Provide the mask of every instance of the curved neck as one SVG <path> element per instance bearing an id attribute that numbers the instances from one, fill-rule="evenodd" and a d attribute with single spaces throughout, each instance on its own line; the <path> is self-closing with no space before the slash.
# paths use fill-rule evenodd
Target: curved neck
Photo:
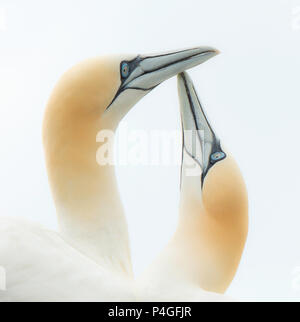
<path id="1" fill-rule="evenodd" d="M 235 213 L 218 216 L 217 217 L 206 210 L 202 203 L 191 199 L 190 197 L 182 196 L 180 208 L 181 217 L 178 228 L 170 247 L 176 249 L 176 258 L 182 263 L 177 274 L 183 279 L 190 283 L 198 286 L 207 291 L 219 293 L 224 293 L 232 281 L 234 277 L 240 261 L 244 246 L 247 234 L 247 217 L 246 213 Z"/>
<path id="2" fill-rule="evenodd" d="M 60 231 L 64 239 L 85 255 L 91 258 L 102 266 L 123 273 L 132 274 L 127 225 L 120 199 L 115 176 L 114 167 L 109 165 L 101 166 L 96 162 L 96 154 L 100 144 L 96 142 L 97 133 L 105 126 L 99 122 L 97 115 L 92 113 L 73 116 L 69 113 L 64 114 L 64 109 L 57 110 L 59 106 L 52 107 L 47 109 L 44 124 L 44 143 L 49 179 L 57 211 Z M 113 151 L 113 141 L 108 142 L 110 151 Z"/>
<path id="3" fill-rule="evenodd" d="M 201 183 L 201 174 L 193 176 L 198 171 L 187 171 L 183 168 L 182 178 L 180 208 L 180 215 L 178 227 L 171 241 L 160 255 L 140 279 L 142 284 L 148 284 L 149 289 L 170 290 L 176 286 L 196 294 L 199 288 L 211 292 L 224 293 L 230 284 L 236 272 L 240 261 L 247 235 L 248 225 L 248 209 L 247 198 L 243 181 L 234 163 L 227 162 L 225 170 L 217 174 L 216 170 L 210 172 L 203 187 Z"/>
<path id="4" fill-rule="evenodd" d="M 178 228 L 171 246 L 177 248 L 176 256 L 184 263 L 180 268 L 180 276 L 208 291 L 220 293 L 225 292 L 234 277 L 242 255 L 248 231 L 248 208 L 247 195 L 243 180 L 237 166 L 230 156 L 226 161 L 212 169 L 205 180 L 203 187 L 201 187 L 201 178 L 197 176 L 183 176 L 180 207 L 180 218 Z"/>

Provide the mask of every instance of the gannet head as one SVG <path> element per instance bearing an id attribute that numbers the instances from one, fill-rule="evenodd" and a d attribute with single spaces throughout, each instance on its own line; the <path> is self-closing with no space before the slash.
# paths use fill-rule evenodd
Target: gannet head
<path id="1" fill-rule="evenodd" d="M 236 272 L 244 247 L 248 230 L 248 201 L 246 187 L 240 171 L 233 158 L 224 148 L 208 120 L 201 105 L 192 82 L 187 73 L 183 73 L 178 76 L 178 84 L 183 130 L 183 158 L 181 192 L 181 221 L 185 234 L 193 237 L 195 241 L 200 240 L 194 246 L 195 257 L 199 257 L 199 265 L 195 265 L 194 277 L 205 290 L 223 293 L 230 284 Z"/>
<path id="2" fill-rule="evenodd" d="M 202 191 L 202 200 L 205 207 L 211 213 L 221 214 L 225 212 L 234 213 L 247 210 L 247 195 L 245 185 L 241 173 L 232 156 L 225 152 L 220 140 L 209 123 L 198 97 L 192 82 L 188 75 L 185 71 L 178 76 L 178 87 L 181 106 L 182 123 L 184 132 L 183 147 L 185 152 L 193 161 L 200 170 L 196 175 L 198 183 L 201 187 Z"/>
<path id="3" fill-rule="evenodd" d="M 138 55 L 108 56 L 87 60 L 77 65 L 64 74 L 57 86 L 52 96 L 52 100 L 58 97 L 61 100 L 69 100 L 68 109 L 65 113 L 70 112 L 70 117 L 80 116 L 83 120 L 86 116 L 92 116 L 104 119 L 107 126 L 114 127 L 129 110 L 133 106 L 143 97 L 154 88 L 165 80 L 175 75 L 184 70 L 195 66 L 204 62 L 218 53 L 215 49 L 208 47 L 201 47 L 196 48 L 156 55 Z"/>

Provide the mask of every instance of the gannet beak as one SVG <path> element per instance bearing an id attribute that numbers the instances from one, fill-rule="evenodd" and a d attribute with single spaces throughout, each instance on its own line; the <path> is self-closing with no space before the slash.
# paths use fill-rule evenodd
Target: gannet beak
<path id="1" fill-rule="evenodd" d="M 129 88 L 146 90 L 150 90 L 152 89 L 164 81 L 187 69 L 191 68 L 200 64 L 215 56 L 219 53 L 216 49 L 209 47 L 199 47 L 197 48 L 150 56 L 139 56 L 136 61 L 136 67 L 128 78 L 123 84 L 123 88 Z"/>
<path id="2" fill-rule="evenodd" d="M 183 148 L 190 157 L 194 159 L 198 163 L 202 170 L 202 185 L 209 170 L 214 164 L 226 158 L 226 153 L 222 150 L 220 142 L 207 119 L 196 92 L 192 81 L 186 72 L 179 74 L 178 77 L 178 89 L 180 104 L 182 122 L 183 132 Z"/>
<path id="3" fill-rule="evenodd" d="M 142 96 L 138 95 L 135 100 L 134 103 L 140 98 L 148 93 L 162 82 L 186 70 L 202 63 L 215 56 L 220 52 L 215 49 L 210 47 L 200 47 L 196 48 L 173 52 L 156 55 L 137 56 L 137 57 L 131 60 L 125 60 L 121 61 L 120 68 L 121 84 L 111 103 L 106 109 L 107 111 L 120 96 L 120 95 L 128 90 L 133 90 L 144 93 Z"/>

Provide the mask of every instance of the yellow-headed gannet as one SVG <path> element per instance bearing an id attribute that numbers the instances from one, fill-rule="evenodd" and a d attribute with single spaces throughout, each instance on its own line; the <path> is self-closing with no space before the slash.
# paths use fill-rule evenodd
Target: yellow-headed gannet
<path id="1" fill-rule="evenodd" d="M 140 288 L 145 300 L 171 301 L 175 300 L 186 301 L 231 301 L 226 297 L 221 295 L 229 286 L 235 274 L 239 264 L 248 232 L 248 200 L 244 181 L 238 167 L 233 158 L 225 151 L 221 142 L 208 121 L 197 95 L 193 84 L 187 73 L 183 73 L 178 76 L 178 87 L 181 111 L 183 138 L 181 185 L 180 216 L 177 230 L 172 239 L 160 255 L 139 279 Z"/>
<path id="2" fill-rule="evenodd" d="M 0 301 L 131 301 L 135 299 L 127 227 L 117 187 L 114 169 L 111 165 L 101 166 L 96 162 L 96 152 L 100 145 L 96 141 L 97 133 L 102 130 L 115 130 L 123 116 L 143 97 L 163 81 L 216 55 L 216 51 L 212 48 L 202 47 L 158 55 L 127 57 L 104 57 L 87 60 L 71 69 L 60 79 L 51 96 L 46 110 L 43 129 L 43 138 L 48 174 L 57 212 L 60 229 L 59 233 L 49 231 L 35 224 L 26 221 L 0 218 L 0 266 L 3 266 L 7 274 L 7 290 L 0 293 Z"/>

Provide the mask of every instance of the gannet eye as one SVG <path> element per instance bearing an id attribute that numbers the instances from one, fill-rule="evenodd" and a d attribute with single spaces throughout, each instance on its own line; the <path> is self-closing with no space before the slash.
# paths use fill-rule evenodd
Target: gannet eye
<path id="1" fill-rule="evenodd" d="M 211 155 L 211 160 L 212 162 L 216 162 L 221 160 L 225 158 L 226 156 L 224 152 L 216 152 Z"/>
<path id="2" fill-rule="evenodd" d="M 129 74 L 130 71 L 129 64 L 125 62 L 123 64 L 122 62 L 121 68 L 121 72 L 122 78 L 127 78 Z"/>

